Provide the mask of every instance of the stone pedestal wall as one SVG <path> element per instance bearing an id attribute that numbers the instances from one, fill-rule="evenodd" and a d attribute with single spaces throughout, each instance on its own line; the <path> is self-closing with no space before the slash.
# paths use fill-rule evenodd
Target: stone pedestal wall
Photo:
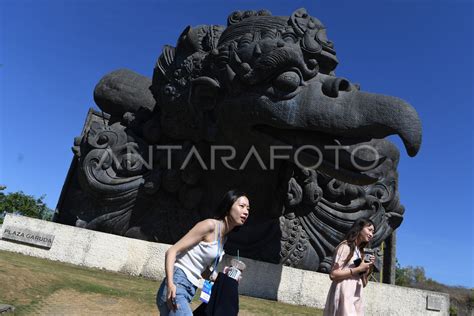
<path id="1" fill-rule="evenodd" d="M 0 231 L 0 250 L 10 251 L 32 256 L 94 268 L 102 269 L 160 280 L 164 277 L 164 256 L 169 245 L 143 241 L 30 218 L 8 214 Z M 324 308 L 327 293 L 331 284 L 328 275 L 242 258 L 247 265 L 239 290 L 241 294 L 293 304 Z M 449 294 L 433 292 L 372 282 L 364 290 L 366 310 L 366 315 L 449 315 Z M 50 248 L 34 244 L 34 235 L 54 237 Z M 5 238 L 7 228 L 10 234 L 15 233 L 20 240 L 23 231 L 28 231 L 29 237 L 24 236 L 25 243 Z M 231 257 L 225 256 L 220 268 L 230 262 Z"/>

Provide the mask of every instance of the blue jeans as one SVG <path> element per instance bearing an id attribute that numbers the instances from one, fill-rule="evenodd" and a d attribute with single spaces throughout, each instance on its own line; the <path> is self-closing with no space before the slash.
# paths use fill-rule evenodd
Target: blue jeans
<path id="1" fill-rule="evenodd" d="M 190 304 L 196 292 L 197 287 L 188 280 L 183 270 L 175 267 L 173 275 L 173 281 L 176 286 L 176 302 L 178 305 L 178 309 L 175 311 L 169 309 L 166 302 L 167 292 L 166 277 L 163 281 L 158 291 L 156 299 L 156 303 L 159 310 L 161 316 L 185 316 L 192 315 L 192 311 L 189 304 Z"/>

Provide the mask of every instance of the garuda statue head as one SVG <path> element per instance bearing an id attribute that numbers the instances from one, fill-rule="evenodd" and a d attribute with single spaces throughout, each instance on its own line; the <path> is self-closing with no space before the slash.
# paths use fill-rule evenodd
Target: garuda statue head
<path id="1" fill-rule="evenodd" d="M 252 206 L 251 223 L 228 241 L 228 249 L 241 249 L 241 254 L 268 261 L 278 261 L 299 267 L 323 271 L 328 269 L 332 251 L 355 220 L 361 217 L 370 217 L 377 225 L 374 246 L 380 244 L 400 225 L 404 210 L 399 201 L 397 187 L 397 167 L 399 156 L 396 146 L 383 138 L 399 134 L 409 156 L 415 156 L 421 145 L 421 124 L 415 109 L 401 99 L 362 91 L 358 85 L 334 74 L 338 61 L 333 43 L 328 39 L 324 25 L 300 8 L 288 17 L 274 16 L 267 11 L 237 11 L 228 16 L 227 26 L 205 25 L 185 28 L 174 47 L 166 45 L 156 63 L 152 81 L 128 70 L 116 71 L 104 77 L 95 88 L 95 100 L 102 110 L 111 115 L 108 124 L 97 123 L 76 141 L 75 152 L 80 164 L 79 172 L 81 199 L 92 196 L 96 199 L 88 204 L 89 213 L 79 208 L 86 227 L 163 242 L 174 242 L 197 220 L 210 215 L 221 195 L 229 189 L 237 186 L 248 192 Z M 115 152 L 120 162 L 137 158 L 132 155 L 121 154 L 125 145 L 132 143 L 146 158 L 151 145 L 185 144 L 185 151 L 194 146 L 206 149 L 212 146 L 227 146 L 233 149 L 232 162 L 219 164 L 213 171 L 197 164 L 199 170 L 169 170 L 161 163 L 152 171 L 143 164 L 130 171 L 117 170 L 112 163 L 103 165 L 100 174 L 90 168 L 97 167 L 98 156 L 106 150 Z M 275 158 L 275 148 L 288 150 L 284 157 Z M 248 162 L 249 152 L 259 157 Z M 208 168 L 209 157 L 201 153 Z"/>

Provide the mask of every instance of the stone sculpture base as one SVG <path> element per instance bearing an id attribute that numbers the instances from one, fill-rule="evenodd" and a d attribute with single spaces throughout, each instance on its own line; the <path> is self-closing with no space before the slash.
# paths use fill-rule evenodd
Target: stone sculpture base
<path id="1" fill-rule="evenodd" d="M 11 226 L 22 227 L 55 236 L 52 246 L 49 250 L 42 248 L 12 242 L 0 239 L 0 246 L 0 250 L 16 252 L 31 256 L 69 263 L 77 265 L 142 276 L 153 279 L 160 280 L 164 277 L 164 255 L 169 245 L 149 242 L 119 236 L 25 217 L 7 214 L 3 226 L 0 231 L 1 239 L 5 227 Z M 260 298 L 279 301 L 291 304 L 323 308 L 330 285 L 330 280 L 326 274 L 303 270 L 249 259 L 241 258 L 246 264 L 246 269 L 239 287 L 240 294 Z M 449 315 L 449 294 L 427 291 L 373 282 L 369 282 L 368 286 L 364 289 L 367 315 Z M 218 269 L 221 270 L 223 265 L 228 265 L 232 257 L 226 256 Z"/>

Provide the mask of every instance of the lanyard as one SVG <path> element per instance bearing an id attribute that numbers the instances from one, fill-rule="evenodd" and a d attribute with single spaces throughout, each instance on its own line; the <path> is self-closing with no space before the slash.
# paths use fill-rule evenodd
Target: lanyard
<path id="1" fill-rule="evenodd" d="M 214 272 L 217 267 L 218 262 L 220 257 L 221 252 L 220 243 L 220 231 L 221 233 L 220 227 L 220 223 L 219 221 L 218 228 L 218 248 L 217 255 L 215 259 L 215 262 L 213 270 Z"/>
<path id="2" fill-rule="evenodd" d="M 355 250 L 356 254 L 358 258 L 361 258 L 360 251 L 356 245 Z"/>

